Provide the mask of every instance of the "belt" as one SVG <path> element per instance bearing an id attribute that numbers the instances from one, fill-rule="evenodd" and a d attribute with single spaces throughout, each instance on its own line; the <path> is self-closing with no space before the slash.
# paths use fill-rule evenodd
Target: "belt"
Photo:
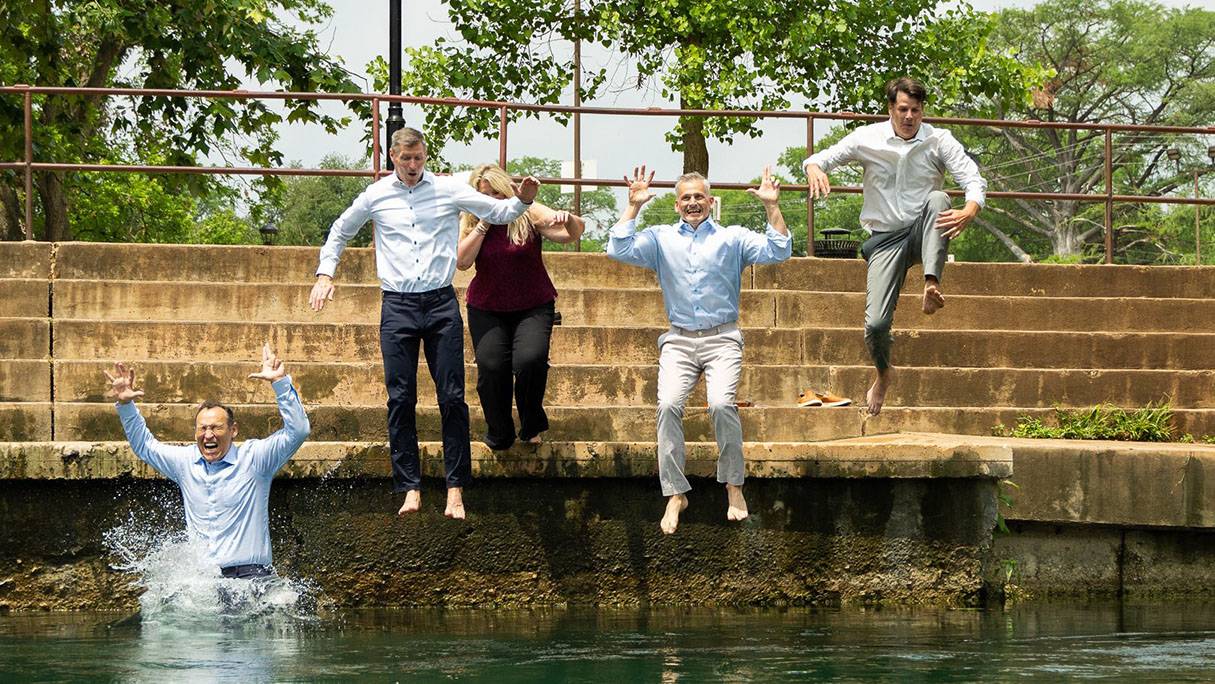
<path id="1" fill-rule="evenodd" d="M 246 579 L 258 577 L 264 577 L 273 574 L 270 566 L 259 564 L 245 564 L 223 567 L 220 569 L 223 577 L 228 578 Z"/>
<path id="2" fill-rule="evenodd" d="M 672 325 L 670 331 L 684 337 L 701 338 L 733 331 L 738 329 L 737 321 L 733 321 L 710 328 L 695 330 L 690 330 Z"/>

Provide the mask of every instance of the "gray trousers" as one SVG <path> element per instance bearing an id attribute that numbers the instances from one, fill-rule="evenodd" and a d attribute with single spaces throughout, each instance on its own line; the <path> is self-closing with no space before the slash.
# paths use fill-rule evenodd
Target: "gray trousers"
<path id="1" fill-rule="evenodd" d="M 927 201 L 918 218 L 906 227 L 893 231 L 876 233 L 862 245 L 862 254 L 868 263 L 864 339 L 875 368 L 882 372 L 889 367 L 893 338 L 891 333 L 893 319 L 902 285 L 911 266 L 922 262 L 925 277 L 932 276 L 940 280 L 946 259 L 948 242 L 935 227 L 936 215 L 952 206 L 948 195 L 940 191 L 934 191 L 929 194 Z"/>
<path id="2" fill-rule="evenodd" d="M 732 325 L 727 330 L 703 336 L 688 336 L 675 328 L 659 337 L 660 357 L 659 362 L 657 428 L 659 477 L 663 495 L 667 497 L 688 492 L 691 487 L 685 475 L 686 452 L 682 422 L 686 400 L 702 373 L 705 378 L 707 399 L 719 451 L 717 482 L 741 486 L 744 481 L 741 422 L 734 402 L 741 371 L 743 345 L 742 332 Z"/>

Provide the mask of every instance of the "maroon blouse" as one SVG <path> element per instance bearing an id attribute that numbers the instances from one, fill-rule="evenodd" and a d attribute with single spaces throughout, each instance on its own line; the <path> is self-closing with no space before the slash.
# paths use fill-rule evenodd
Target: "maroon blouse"
<path id="1" fill-rule="evenodd" d="M 554 301 L 558 295 L 543 263 L 541 245 L 542 237 L 535 233 L 523 246 L 510 242 L 506 225 L 492 225 L 484 238 L 475 263 L 476 273 L 466 292 L 467 305 L 483 310 L 504 312 L 526 310 Z"/>

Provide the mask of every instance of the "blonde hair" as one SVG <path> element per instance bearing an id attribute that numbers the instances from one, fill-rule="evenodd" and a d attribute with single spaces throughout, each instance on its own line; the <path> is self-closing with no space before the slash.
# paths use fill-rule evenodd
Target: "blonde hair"
<path id="1" fill-rule="evenodd" d="M 485 164 L 474 168 L 469 177 L 469 183 L 475 189 L 480 190 L 480 182 L 484 180 L 489 184 L 490 188 L 508 198 L 515 196 L 511 177 L 500 167 L 494 164 Z M 508 239 L 516 245 L 522 245 L 528 242 L 537 231 L 528 211 L 512 222 L 507 228 Z M 479 221 L 478 217 L 466 212 L 461 214 L 460 233 L 461 240 L 467 236 L 475 227 Z"/>

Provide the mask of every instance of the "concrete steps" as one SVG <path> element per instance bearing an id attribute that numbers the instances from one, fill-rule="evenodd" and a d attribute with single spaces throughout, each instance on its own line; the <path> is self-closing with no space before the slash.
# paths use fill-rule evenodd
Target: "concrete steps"
<path id="1" fill-rule="evenodd" d="M 73 319 L 198 320 L 220 319 L 271 322 L 320 322 L 370 324 L 378 322 L 381 290 L 375 285 L 344 286 L 322 312 L 314 313 L 307 308 L 309 285 L 156 281 L 110 281 L 101 286 L 95 281 L 57 280 L 54 285 L 55 317 Z M 1088 297 L 1018 297 L 975 295 L 948 295 L 946 310 L 929 317 L 919 312 L 920 298 L 909 293 L 901 297 L 895 325 L 902 330 L 1025 330 L 1206 333 L 1215 328 L 1215 299 Z M 856 326 L 863 319 L 864 293 L 836 292 L 747 290 L 740 297 L 740 323 L 745 327 L 839 328 Z M 637 325 L 662 327 L 667 322 L 658 289 L 564 288 L 557 302 L 565 324 L 601 326 Z M 33 316 L 37 313 L 12 313 L 8 316 Z"/>

